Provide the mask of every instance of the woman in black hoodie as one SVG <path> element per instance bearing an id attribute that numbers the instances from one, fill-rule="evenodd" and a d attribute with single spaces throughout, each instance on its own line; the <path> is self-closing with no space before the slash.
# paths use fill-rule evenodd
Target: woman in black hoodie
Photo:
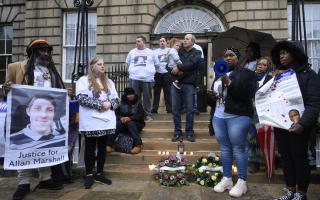
<path id="1" fill-rule="evenodd" d="M 309 184 L 310 171 L 307 154 L 308 149 L 308 145 L 311 129 L 315 124 L 320 110 L 320 80 L 314 71 L 310 68 L 310 64 L 308 64 L 308 59 L 303 50 L 302 45 L 298 42 L 293 42 L 283 41 L 276 44 L 271 53 L 273 62 L 277 68 L 276 72 L 276 76 L 291 68 L 295 71 L 300 89 L 302 94 L 305 109 L 299 121 L 296 123 L 288 130 L 278 128 L 274 128 L 274 130 L 278 146 L 278 150 L 281 156 L 283 163 L 283 171 L 286 184 L 285 195 L 277 199 L 282 200 L 302 200 L 307 199 L 306 195 Z"/>
<path id="2" fill-rule="evenodd" d="M 142 105 L 139 100 L 138 96 L 135 93 L 134 89 L 129 87 L 124 89 L 124 93 L 121 98 L 121 103 L 116 112 L 117 119 L 116 136 L 120 133 L 125 133 L 129 135 L 133 138 L 133 148 L 130 153 L 135 154 L 141 152 L 142 140 L 139 134 L 145 125 L 144 118 L 144 111 Z M 107 145 L 107 153 L 112 151 L 111 145 L 112 147 L 115 136 L 114 139 L 111 139 L 112 143 Z"/>

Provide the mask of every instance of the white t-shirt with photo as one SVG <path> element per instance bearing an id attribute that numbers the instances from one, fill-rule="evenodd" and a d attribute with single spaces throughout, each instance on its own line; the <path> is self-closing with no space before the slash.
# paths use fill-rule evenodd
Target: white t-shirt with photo
<path id="1" fill-rule="evenodd" d="M 169 49 L 171 48 L 157 48 L 159 49 L 155 49 L 154 52 L 155 58 L 157 59 L 156 72 L 159 73 L 167 73 L 166 67 L 168 63 L 168 57 Z"/>
<path id="2" fill-rule="evenodd" d="M 36 65 L 34 71 L 34 83 L 33 85 L 38 87 L 42 87 L 51 88 L 51 77 L 48 68 L 44 66 L 38 65 Z"/>
<path id="3" fill-rule="evenodd" d="M 103 130 L 116 129 L 116 119 L 115 112 L 110 109 L 107 111 L 101 113 L 94 109 L 86 107 L 80 105 L 79 110 L 79 131 L 92 131 Z M 102 101 L 114 99 L 119 98 L 114 84 L 112 80 L 108 79 L 108 85 L 109 89 L 108 92 L 95 93 L 91 90 L 89 88 L 88 76 L 83 76 L 77 81 L 76 86 L 76 95 L 81 94 L 85 94 L 92 98 L 95 97 Z"/>
<path id="4" fill-rule="evenodd" d="M 126 59 L 126 63 L 129 67 L 128 72 L 129 70 L 129 79 L 136 80 L 138 80 L 146 82 L 153 82 L 154 80 L 155 68 L 156 60 L 152 50 L 148 48 L 146 48 L 142 50 L 136 48 L 131 50 L 128 54 Z"/>

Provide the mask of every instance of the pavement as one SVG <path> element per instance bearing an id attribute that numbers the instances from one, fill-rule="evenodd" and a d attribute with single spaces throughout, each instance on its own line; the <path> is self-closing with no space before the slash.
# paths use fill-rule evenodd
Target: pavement
<path id="1" fill-rule="evenodd" d="M 113 183 L 112 185 L 104 185 L 96 182 L 91 189 L 84 189 L 82 179 L 78 178 L 71 184 L 65 185 L 64 189 L 57 191 L 52 191 L 41 189 L 39 189 L 27 195 L 26 200 L 214 200 L 228 200 L 235 199 L 230 197 L 227 192 L 223 193 L 215 193 L 212 188 L 205 188 L 193 183 L 188 186 L 185 186 L 177 188 L 172 188 L 161 186 L 153 180 L 116 179 L 112 179 Z M 281 191 L 283 184 L 249 183 L 248 184 L 249 190 L 245 196 L 236 199 L 242 200 L 271 200 L 281 195 Z M 16 188 L 16 177 L 0 177 L 0 200 L 7 200 L 12 199 L 12 195 Z M 320 200 L 320 184 L 311 184 L 308 193 L 308 200 Z M 37 183 L 37 179 L 33 177 L 31 186 L 35 187 Z"/>

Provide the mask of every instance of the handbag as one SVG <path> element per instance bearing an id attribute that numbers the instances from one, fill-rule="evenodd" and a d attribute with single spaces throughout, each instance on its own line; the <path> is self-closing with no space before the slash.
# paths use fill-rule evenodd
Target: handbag
<path id="1" fill-rule="evenodd" d="M 126 153 L 130 153 L 130 152 L 133 147 L 133 138 L 125 134 L 121 133 L 116 137 L 116 138 L 114 142 L 114 150 L 119 152 Z"/>

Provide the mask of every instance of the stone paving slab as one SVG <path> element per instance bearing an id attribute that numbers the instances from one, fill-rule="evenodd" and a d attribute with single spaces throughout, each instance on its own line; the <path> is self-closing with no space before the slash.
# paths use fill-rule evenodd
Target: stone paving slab
<path id="1" fill-rule="evenodd" d="M 234 200 L 235 198 L 230 197 L 227 192 L 223 193 L 215 193 L 212 188 L 205 188 L 195 184 L 178 188 L 171 188 L 160 186 L 155 181 L 143 181 L 131 180 L 113 179 L 113 184 L 109 186 L 98 183 L 95 183 L 92 189 L 87 190 L 83 188 L 83 179 L 77 179 L 71 184 L 65 185 L 64 189 L 59 191 L 37 190 L 27 196 L 26 200 Z M 243 197 L 237 199 L 242 200 L 270 200 L 280 195 L 281 193 L 282 184 L 249 183 L 249 192 Z M 7 177 L 3 178 L 0 178 L 0 200 L 8 200 L 12 198 L 12 195 L 16 188 L 16 178 L 12 177 Z M 308 194 L 309 200 L 320 200 L 320 184 L 311 184 Z M 33 178 L 32 187 L 36 186 L 37 180 Z"/>

